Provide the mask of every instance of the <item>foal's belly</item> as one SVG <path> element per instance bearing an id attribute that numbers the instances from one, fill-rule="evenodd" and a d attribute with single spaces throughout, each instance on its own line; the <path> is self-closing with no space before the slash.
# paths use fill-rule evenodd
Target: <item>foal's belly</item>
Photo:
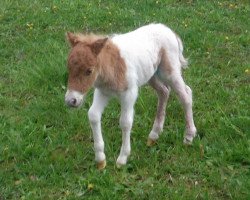
<path id="1" fill-rule="evenodd" d="M 145 84 L 151 79 L 155 72 L 155 70 L 152 64 L 152 66 L 143 65 L 145 66 L 138 66 L 137 73 L 137 82 L 138 86 L 141 86 Z"/>

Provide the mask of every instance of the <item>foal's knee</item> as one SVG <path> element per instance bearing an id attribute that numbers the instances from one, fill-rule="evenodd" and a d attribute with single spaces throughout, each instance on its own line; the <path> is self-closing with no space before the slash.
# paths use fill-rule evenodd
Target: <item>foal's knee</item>
<path id="1" fill-rule="evenodd" d="M 128 116 L 121 116 L 120 119 L 119 124 L 121 129 L 125 131 L 128 131 L 132 128 L 133 118 Z"/>
<path id="2" fill-rule="evenodd" d="M 98 123 L 101 119 L 101 114 L 97 112 L 91 107 L 88 112 L 88 116 L 90 123 L 94 124 Z"/>
<path id="3" fill-rule="evenodd" d="M 132 120 L 127 120 L 129 121 L 124 120 L 120 120 L 120 123 L 119 124 L 121 129 L 125 131 L 129 131 L 132 127 Z"/>

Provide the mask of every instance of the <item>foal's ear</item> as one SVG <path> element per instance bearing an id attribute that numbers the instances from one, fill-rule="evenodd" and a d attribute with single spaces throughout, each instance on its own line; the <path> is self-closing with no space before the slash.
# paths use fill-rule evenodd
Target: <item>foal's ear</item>
<path id="1" fill-rule="evenodd" d="M 95 55 L 98 55 L 101 51 L 103 47 L 104 47 L 106 42 L 107 42 L 108 38 L 102 38 L 104 39 L 99 39 L 90 45 L 90 47 L 92 51 Z"/>
<path id="2" fill-rule="evenodd" d="M 79 41 L 78 36 L 77 36 L 74 34 L 70 32 L 67 32 L 66 34 L 66 38 L 71 46 L 72 47 L 74 47 Z"/>

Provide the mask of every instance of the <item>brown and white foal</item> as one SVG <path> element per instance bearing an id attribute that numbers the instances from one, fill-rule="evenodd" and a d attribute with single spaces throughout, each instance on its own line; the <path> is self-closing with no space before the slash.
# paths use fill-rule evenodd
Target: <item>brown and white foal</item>
<path id="1" fill-rule="evenodd" d="M 138 93 L 138 87 L 148 83 L 151 86 L 156 90 L 158 97 L 158 103 L 157 112 L 153 126 L 148 138 L 148 145 L 154 144 L 162 131 L 165 118 L 165 110 L 171 87 L 176 92 L 185 110 L 186 128 L 184 143 L 191 143 L 196 134 L 196 128 L 193 121 L 192 100 L 192 90 L 184 83 L 181 73 L 181 69 L 186 67 L 187 63 L 182 53 L 183 47 L 181 40 L 171 29 L 161 24 L 152 24 L 142 27 L 134 31 L 124 34 L 115 35 L 111 37 L 106 37 L 94 35 L 87 35 L 67 33 L 67 39 L 71 45 L 71 49 L 68 59 L 68 70 L 69 74 L 68 83 L 68 89 L 65 98 L 66 103 L 72 107 L 79 107 L 82 103 L 89 89 L 94 86 L 95 88 L 93 103 L 88 112 L 88 115 L 93 133 L 95 154 L 95 159 L 100 170 L 106 166 L 106 158 L 104 152 L 104 143 L 101 130 L 101 117 L 104 109 L 111 97 L 116 96 L 120 100 L 121 106 L 120 126 L 122 130 L 122 144 L 119 156 L 116 163 L 118 167 L 125 165 L 131 150 L 130 141 L 130 134 L 132 126 L 134 113 L 134 106 Z"/>

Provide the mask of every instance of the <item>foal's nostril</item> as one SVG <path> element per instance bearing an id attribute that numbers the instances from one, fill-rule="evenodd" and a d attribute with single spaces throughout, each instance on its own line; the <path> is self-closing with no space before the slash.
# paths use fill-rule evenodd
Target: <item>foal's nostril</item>
<path id="1" fill-rule="evenodd" d="M 68 89 L 65 95 L 65 102 L 67 106 L 76 108 L 81 106 L 84 99 L 84 97 L 85 95 L 79 92 L 75 91 L 70 91 Z"/>
<path id="2" fill-rule="evenodd" d="M 76 105 L 77 100 L 74 98 L 73 97 L 70 101 L 70 104 L 74 106 Z"/>

